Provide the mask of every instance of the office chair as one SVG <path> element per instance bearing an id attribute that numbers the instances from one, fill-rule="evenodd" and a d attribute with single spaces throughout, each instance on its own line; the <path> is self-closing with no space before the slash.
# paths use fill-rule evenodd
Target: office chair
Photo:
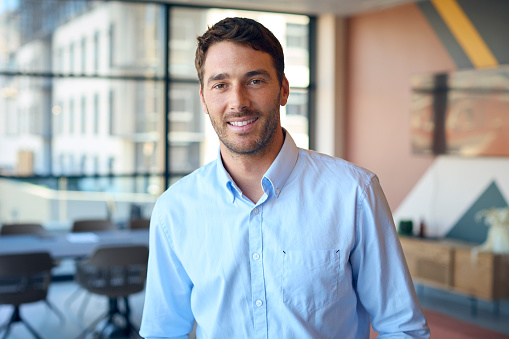
<path id="1" fill-rule="evenodd" d="M 17 224 L 16 222 L 12 224 L 3 224 L 0 230 L 0 235 L 6 235 L 29 234 L 41 234 L 45 233 L 45 230 L 41 224 L 33 223 L 26 223 L 22 224 L 22 223 Z"/>
<path id="2" fill-rule="evenodd" d="M 75 233 L 86 232 L 106 231 L 111 230 L 115 230 L 116 228 L 112 221 L 108 219 L 82 219 L 74 221 L 72 227 L 71 232 Z M 78 298 L 79 293 L 84 291 L 79 287 L 66 299 L 65 304 L 69 306 Z M 83 316 L 85 309 L 88 305 L 89 299 L 87 295 L 85 295 L 81 303 L 78 313 Z M 79 259 L 75 262 L 77 263 L 81 260 Z"/>
<path id="3" fill-rule="evenodd" d="M 128 228 L 131 229 L 149 229 L 150 223 L 150 219 L 144 218 L 137 218 L 135 219 L 130 219 L 128 223 Z"/>
<path id="4" fill-rule="evenodd" d="M 115 230 L 116 228 L 112 221 L 108 219 L 85 219 L 79 220 L 74 221 L 71 232 L 91 232 L 100 231 Z"/>
<path id="5" fill-rule="evenodd" d="M 3 224 L 0 231 L 0 235 L 4 236 L 25 234 L 42 235 L 47 232 L 41 224 L 33 223 L 14 223 L 12 224 Z M 59 311 L 57 307 L 53 305 L 50 301 L 45 298 L 44 301 L 48 307 L 57 315 L 61 322 L 65 322 L 65 318 L 61 312 Z M 53 262 L 53 267 L 59 265 L 59 260 Z"/>
<path id="6" fill-rule="evenodd" d="M 20 312 L 20 306 L 23 304 L 46 300 L 49 285 L 51 278 L 51 270 L 53 263 L 51 256 L 46 252 L 33 253 L 0 255 L 0 304 L 8 305 L 12 305 L 14 309 L 9 319 L 4 325 L 0 326 L 0 333 L 4 331 L 3 339 L 7 338 L 13 324 L 19 322 L 23 323 L 32 335 L 36 338 L 40 338 L 40 336 L 31 325 L 22 318 Z"/>
<path id="7" fill-rule="evenodd" d="M 137 334 L 138 330 L 130 320 L 130 309 L 128 297 L 132 294 L 142 291 L 145 285 L 148 256 L 148 247 L 136 245 L 128 246 L 111 246 L 98 248 L 91 257 L 78 263 L 76 276 L 78 284 L 92 293 L 109 297 L 109 308 L 107 313 L 102 315 L 86 328 L 79 338 L 83 338 L 95 328 L 95 334 L 100 337 L 105 334 L 109 336 L 113 334 L 128 337 L 132 334 Z M 123 310 L 118 301 L 123 300 Z M 100 321 L 104 321 L 103 325 L 99 326 Z"/>

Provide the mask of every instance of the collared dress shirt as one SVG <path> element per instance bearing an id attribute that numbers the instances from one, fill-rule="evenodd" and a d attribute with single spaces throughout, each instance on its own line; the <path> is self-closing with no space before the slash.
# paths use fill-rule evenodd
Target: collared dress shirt
<path id="1" fill-rule="evenodd" d="M 157 201 L 151 218 L 149 259 L 145 301 L 140 336 L 147 338 L 187 338 L 196 322 L 196 338 L 258 339 L 267 338 L 360 339 L 369 337 L 370 325 L 380 333 L 379 338 L 429 338 L 429 329 L 415 294 L 389 208 L 377 178 L 373 173 L 340 159 L 298 148 L 286 130 L 285 141 L 279 154 L 260 182 L 265 194 L 255 204 L 245 196 L 226 171 L 220 157 L 172 185 Z"/>

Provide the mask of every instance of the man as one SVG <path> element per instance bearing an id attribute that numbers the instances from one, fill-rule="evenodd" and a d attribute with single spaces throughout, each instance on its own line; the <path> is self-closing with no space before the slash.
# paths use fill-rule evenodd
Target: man
<path id="1" fill-rule="evenodd" d="M 208 115 L 220 141 L 220 151 L 217 159 L 174 184 L 157 200 L 151 220 L 150 252 L 145 305 L 140 334 L 147 338 L 187 338 L 195 321 L 197 338 L 308 338 L 351 339 L 368 338 L 370 323 L 381 337 L 404 337 L 429 338 L 429 330 L 413 289 L 388 206 L 376 176 L 370 172 L 340 159 L 297 148 L 289 133 L 280 126 L 279 109 L 287 103 L 290 85 L 284 74 L 284 59 L 280 44 L 270 31 L 255 21 L 243 18 L 228 18 L 217 23 L 198 39 L 196 65 L 201 86 L 200 94 L 203 111 Z"/>

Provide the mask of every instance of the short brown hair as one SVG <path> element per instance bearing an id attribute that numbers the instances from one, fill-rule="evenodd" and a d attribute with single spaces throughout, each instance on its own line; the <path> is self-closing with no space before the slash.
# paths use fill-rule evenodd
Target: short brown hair
<path id="1" fill-rule="evenodd" d="M 242 45 L 248 46 L 256 50 L 268 53 L 272 57 L 278 78 L 279 82 L 282 83 L 284 76 L 284 54 L 280 43 L 270 30 L 255 20 L 247 18 L 234 17 L 224 19 L 218 22 L 208 29 L 203 35 L 198 37 L 198 45 L 196 51 L 195 63 L 201 88 L 203 84 L 204 67 L 207 51 L 213 44 L 224 41 L 230 41 Z"/>

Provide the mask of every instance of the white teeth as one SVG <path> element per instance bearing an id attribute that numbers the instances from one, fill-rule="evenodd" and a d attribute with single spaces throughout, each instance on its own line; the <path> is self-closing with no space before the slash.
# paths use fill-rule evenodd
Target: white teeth
<path id="1" fill-rule="evenodd" d="M 244 126 L 253 122 L 257 119 L 255 118 L 252 119 L 244 121 L 234 121 L 230 122 L 231 125 L 236 126 Z"/>

